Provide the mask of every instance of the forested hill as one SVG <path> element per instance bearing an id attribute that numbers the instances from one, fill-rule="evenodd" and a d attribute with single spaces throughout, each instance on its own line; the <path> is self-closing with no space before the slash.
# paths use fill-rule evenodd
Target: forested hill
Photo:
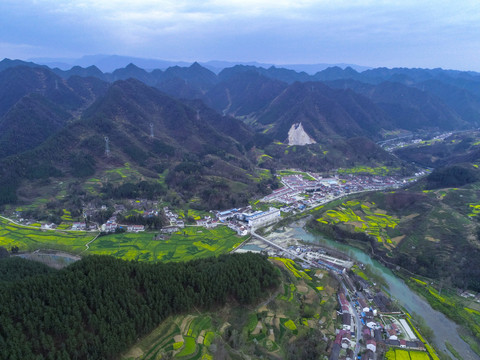
<path id="1" fill-rule="evenodd" d="M 63 270 L 50 274 L 31 277 L 4 285 L 0 289 L 0 359 L 116 359 L 140 337 L 151 331 L 164 319 L 170 315 L 187 312 L 194 306 L 198 309 L 207 309 L 225 304 L 227 300 L 245 304 L 254 302 L 270 288 L 274 288 L 278 283 L 278 274 L 265 256 L 249 253 L 222 256 L 183 263 L 153 264 L 122 261 L 111 257 L 87 257 Z"/>

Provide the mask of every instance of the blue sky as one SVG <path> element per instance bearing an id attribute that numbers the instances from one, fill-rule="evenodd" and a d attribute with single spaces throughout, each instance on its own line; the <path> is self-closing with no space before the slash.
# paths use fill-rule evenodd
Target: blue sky
<path id="1" fill-rule="evenodd" d="M 232 0 L 111 0 L 0 0 L 0 58 L 69 57 L 98 54 L 112 54 L 169 60 L 202 61 L 214 60 L 267 62 L 276 64 L 309 63 L 351 63 L 368 66 L 438 67 L 480 71 L 480 0 L 441 1 L 419 0 L 390 1 L 386 0 L 369 1 L 345 0 Z"/>

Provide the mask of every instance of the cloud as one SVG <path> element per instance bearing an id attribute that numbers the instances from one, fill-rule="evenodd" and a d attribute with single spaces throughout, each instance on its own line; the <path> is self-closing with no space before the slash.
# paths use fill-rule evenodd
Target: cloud
<path id="1" fill-rule="evenodd" d="M 127 55 L 190 60 L 206 60 L 210 59 L 271 61 L 282 62 L 355 62 L 367 65 L 390 64 L 409 65 L 419 61 L 418 66 L 470 63 L 480 68 L 478 53 L 480 26 L 480 2 L 476 0 L 447 1 L 429 0 L 296 0 L 204 0 L 64 0 L 60 2 L 55 0 L 2 0 L 2 12 L 0 16 L 0 41 L 9 44 L 32 44 L 38 51 L 47 49 L 53 53 L 76 54 L 113 53 Z M 27 51 L 19 45 L 19 55 Z"/>

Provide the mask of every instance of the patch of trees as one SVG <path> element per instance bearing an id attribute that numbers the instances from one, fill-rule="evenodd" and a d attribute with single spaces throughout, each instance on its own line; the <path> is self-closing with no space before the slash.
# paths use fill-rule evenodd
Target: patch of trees
<path id="1" fill-rule="evenodd" d="M 427 189 L 434 189 L 448 187 L 459 187 L 479 180 L 478 172 L 474 169 L 459 165 L 452 166 L 436 169 L 426 178 L 427 182 Z"/>
<path id="2" fill-rule="evenodd" d="M 125 183 L 119 186 L 115 186 L 109 183 L 103 186 L 101 191 L 105 198 L 110 199 L 132 199 L 139 198 L 154 199 L 166 193 L 165 187 L 159 183 L 153 183 L 145 181 L 141 181 L 141 182 L 137 184 L 131 183 Z"/>
<path id="3" fill-rule="evenodd" d="M 140 214 L 123 216 L 120 213 L 117 217 L 117 222 L 121 224 L 125 224 L 144 225 L 148 229 L 159 229 L 166 225 L 167 225 L 167 221 L 160 216 L 149 216 L 145 217 Z"/>
<path id="4" fill-rule="evenodd" d="M 14 282 L 36 276 L 41 275 L 54 273 L 56 271 L 54 269 L 50 268 L 46 265 L 39 262 L 26 260 L 22 258 L 15 256 L 5 258 L 0 258 L 0 282 Z"/>
<path id="5" fill-rule="evenodd" d="M 3 247 L 0 247 L 0 259 L 7 258 L 10 256 L 10 255 L 7 249 Z"/>
<path id="6" fill-rule="evenodd" d="M 83 177 L 92 176 L 95 172 L 95 160 L 90 154 L 78 153 L 71 156 L 70 163 L 71 171 L 73 176 L 78 177 Z"/>
<path id="7" fill-rule="evenodd" d="M 311 328 L 309 332 L 295 339 L 295 341 L 288 344 L 287 351 L 287 358 L 293 360 L 309 360 L 309 359 L 313 360 L 321 358 L 327 355 L 326 342 L 322 341 L 323 335 L 320 330 Z"/>
<path id="8" fill-rule="evenodd" d="M 175 155 L 175 148 L 160 141 L 155 139 L 152 143 L 152 148 L 154 153 L 158 155 L 162 155 L 173 156 Z"/>
<path id="9" fill-rule="evenodd" d="M 256 301 L 266 289 L 276 287 L 279 281 L 277 272 L 264 256 L 250 253 L 229 255 L 181 263 L 156 264 L 129 262 L 105 256 L 89 256 L 62 270 L 49 274 L 29 278 L 0 287 L 0 359 L 70 359 L 114 359 L 133 345 L 138 338 L 153 330 L 162 320 L 171 315 L 187 312 L 193 308 L 208 309 L 225 304 L 227 300 L 247 304 Z"/>

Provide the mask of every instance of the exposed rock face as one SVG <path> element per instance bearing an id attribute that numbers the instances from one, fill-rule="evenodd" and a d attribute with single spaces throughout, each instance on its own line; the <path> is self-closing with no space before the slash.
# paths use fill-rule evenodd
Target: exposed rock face
<path id="1" fill-rule="evenodd" d="M 298 124 L 293 124 L 288 133 L 288 145 L 304 145 L 313 144 L 317 142 L 309 136 L 305 131 L 301 123 L 296 123 Z"/>

